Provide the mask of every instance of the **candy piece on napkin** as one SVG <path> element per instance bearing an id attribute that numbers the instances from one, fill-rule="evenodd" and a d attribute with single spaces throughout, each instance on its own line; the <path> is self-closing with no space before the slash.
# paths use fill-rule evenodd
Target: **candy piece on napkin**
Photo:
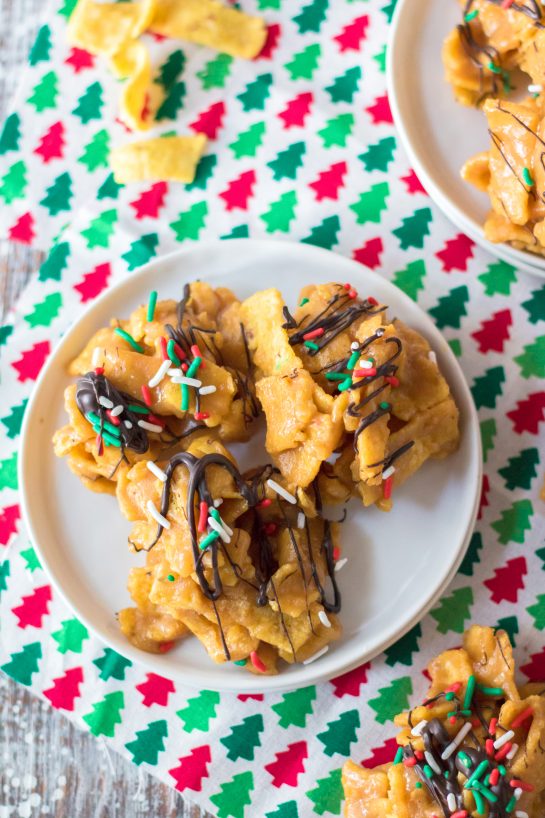
<path id="1" fill-rule="evenodd" d="M 71 16 L 67 29 L 67 36 L 69 43 L 92 53 L 110 56 L 116 53 L 130 41 L 136 38 L 150 26 L 156 12 L 157 0 L 142 0 L 138 3 L 99 3 L 94 0 L 79 0 Z"/>
<path id="2" fill-rule="evenodd" d="M 194 180 L 196 168 L 208 141 L 203 133 L 190 136 L 165 136 L 129 143 L 113 149 L 110 155 L 110 163 L 116 183 L 124 183 L 142 181 L 160 181 L 171 180 L 189 184 Z"/>

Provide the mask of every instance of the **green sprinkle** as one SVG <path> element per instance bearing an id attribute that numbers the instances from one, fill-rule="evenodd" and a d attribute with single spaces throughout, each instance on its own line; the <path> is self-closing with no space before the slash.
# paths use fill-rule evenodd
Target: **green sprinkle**
<path id="1" fill-rule="evenodd" d="M 479 14 L 479 10 L 477 9 L 466 14 L 464 18 L 466 22 L 470 22 Z"/>
<path id="2" fill-rule="evenodd" d="M 451 701 L 453 700 L 455 696 L 454 692 L 451 691 L 445 694 L 445 700 L 447 701 Z"/>
<path id="3" fill-rule="evenodd" d="M 488 64 L 488 67 L 490 71 L 496 74 L 500 74 L 502 73 L 502 69 L 494 63 L 491 60 Z"/>
<path id="4" fill-rule="evenodd" d="M 175 576 L 173 574 L 169 574 L 167 577 L 167 580 L 170 582 L 174 582 L 175 580 Z"/>
<path id="5" fill-rule="evenodd" d="M 398 747 L 396 754 L 394 758 L 393 764 L 396 765 L 400 764 L 402 760 L 403 756 L 403 749 L 402 747 Z"/>
<path id="6" fill-rule="evenodd" d="M 477 683 L 477 687 L 480 691 L 486 695 L 491 696 L 502 696 L 504 693 L 503 689 L 498 687 L 488 687 L 481 684 Z"/>
<path id="7" fill-rule="evenodd" d="M 189 407 L 189 390 L 187 384 L 181 384 L 181 411 L 188 411 Z"/>
<path id="8" fill-rule="evenodd" d="M 199 546 L 200 550 L 204 550 L 216 540 L 220 536 L 218 532 L 212 531 L 204 538 L 200 541 Z"/>
<path id="9" fill-rule="evenodd" d="M 498 798 L 496 794 L 479 782 L 475 782 L 473 789 L 478 789 L 479 793 L 485 797 L 489 802 L 493 803 L 497 802 Z"/>
<path id="10" fill-rule="evenodd" d="M 149 298 L 148 306 L 147 311 L 147 321 L 149 322 L 153 321 L 157 300 L 158 295 L 157 291 L 151 291 Z"/>
<path id="11" fill-rule="evenodd" d="M 178 366 L 181 366 L 181 361 L 177 355 L 174 348 L 176 343 L 174 339 L 170 339 L 167 343 L 167 352 L 168 356 L 173 363 Z"/>
<path id="12" fill-rule="evenodd" d="M 482 777 L 487 769 L 489 764 L 489 760 L 483 760 L 477 767 L 473 772 L 464 785 L 465 788 L 469 788 Z"/>
<path id="13" fill-rule="evenodd" d="M 354 351 L 350 357 L 347 365 L 347 369 L 352 371 L 355 367 L 358 360 L 360 356 L 360 354 L 359 349 L 358 351 Z"/>
<path id="14" fill-rule="evenodd" d="M 239 666 L 245 666 L 247 663 L 247 659 L 240 659 L 242 660 L 237 660 L 232 663 L 236 665 Z"/>
<path id="15" fill-rule="evenodd" d="M 447 718 L 451 718 L 453 716 L 457 716 L 456 711 L 451 711 L 447 713 Z"/>
<path id="16" fill-rule="evenodd" d="M 216 508 L 212 507 L 210 508 L 209 509 L 209 513 L 211 517 L 219 523 L 221 524 L 222 522 L 221 517 L 219 512 Z"/>
<path id="17" fill-rule="evenodd" d="M 305 305 L 305 304 L 309 302 L 309 298 L 306 298 L 306 297 L 302 299 L 299 305 L 301 307 Z"/>
<path id="18" fill-rule="evenodd" d="M 422 784 L 420 781 L 417 781 L 415 784 L 415 788 L 417 789 L 421 789 L 423 785 Z"/>
<path id="19" fill-rule="evenodd" d="M 315 351 L 319 351 L 319 345 L 311 341 L 308 340 L 304 342 L 304 346 L 308 349 Z"/>
<path id="20" fill-rule="evenodd" d="M 339 392 L 342 392 L 348 390 L 352 385 L 352 380 L 350 376 L 347 376 L 343 382 L 339 384 L 338 388 Z"/>
<path id="21" fill-rule="evenodd" d="M 524 183 L 530 187 L 534 186 L 534 181 L 528 168 L 524 166 L 522 173 Z"/>
<path id="22" fill-rule="evenodd" d="M 118 438 L 120 437 L 120 432 L 119 428 L 107 421 L 104 421 L 102 424 L 103 428 L 108 431 L 114 436 Z M 95 431 L 100 431 L 101 421 L 99 417 L 93 412 L 89 412 L 87 416 L 88 420 L 92 423 L 95 428 Z"/>
<path id="23" fill-rule="evenodd" d="M 485 811 L 485 803 L 479 792 L 475 789 L 473 789 L 472 794 L 474 798 L 477 810 L 477 814 L 484 815 Z"/>
<path id="24" fill-rule="evenodd" d="M 384 401 L 379 403 L 379 408 L 383 409 L 384 410 L 389 410 L 391 407 L 390 403 Z"/>
<path id="25" fill-rule="evenodd" d="M 458 753 L 458 757 L 466 767 L 470 767 L 472 762 L 468 755 L 465 752 L 461 751 Z"/>
<path id="26" fill-rule="evenodd" d="M 347 378 L 346 374 L 342 373 L 332 372 L 330 372 L 325 374 L 325 378 L 328 380 L 333 381 L 343 381 Z"/>
<path id="27" fill-rule="evenodd" d="M 144 348 L 138 343 L 135 340 L 131 335 L 120 327 L 116 327 L 114 331 L 115 334 L 127 341 L 134 350 L 140 353 L 144 353 Z"/>
<path id="28" fill-rule="evenodd" d="M 129 404 L 131 405 L 128 405 L 128 410 L 134 413 L 139 414 L 148 414 L 150 410 L 146 407 L 138 405 L 133 404 Z"/>
<path id="29" fill-rule="evenodd" d="M 376 361 L 375 360 L 373 357 L 369 357 L 366 359 L 368 363 L 369 363 L 373 366 L 375 366 Z"/>
<path id="30" fill-rule="evenodd" d="M 444 773 L 445 780 L 446 779 L 448 779 L 450 775 L 450 773 L 447 769 Z"/>
<path id="31" fill-rule="evenodd" d="M 119 438 L 115 437 L 106 431 L 102 431 L 102 436 L 104 440 L 108 445 L 112 445 L 118 448 L 122 447 L 121 446 L 121 442 Z"/>
<path id="32" fill-rule="evenodd" d="M 516 804 L 517 800 L 516 796 L 513 796 L 507 804 L 505 808 L 507 813 L 510 813 L 514 808 Z"/>
<path id="33" fill-rule="evenodd" d="M 423 768 L 424 773 L 428 779 L 432 778 L 434 774 L 433 770 L 430 766 L 426 764 Z"/>
<path id="34" fill-rule="evenodd" d="M 469 678 L 467 684 L 466 690 L 463 703 L 463 708 L 464 710 L 469 708 L 473 697 L 475 688 L 476 680 L 473 674 Z"/>
<path id="35" fill-rule="evenodd" d="M 463 710 L 459 710 L 457 714 L 459 716 L 463 715 L 464 716 L 471 716 L 472 714 L 471 710 L 469 709 L 461 709 Z"/>
<path id="36" fill-rule="evenodd" d="M 192 362 L 189 367 L 186 374 L 187 377 L 193 377 L 196 373 L 202 362 L 202 357 L 196 357 Z"/>
<path id="37" fill-rule="evenodd" d="M 504 765 L 499 765 L 498 768 L 499 770 L 501 775 L 505 775 L 507 771 Z"/>

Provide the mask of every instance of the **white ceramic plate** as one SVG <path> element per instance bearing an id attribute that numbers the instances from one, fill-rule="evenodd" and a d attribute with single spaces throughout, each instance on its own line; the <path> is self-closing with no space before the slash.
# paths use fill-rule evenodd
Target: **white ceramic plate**
<path id="1" fill-rule="evenodd" d="M 289 689 L 340 674 L 377 654 L 411 628 L 437 600 L 452 578 L 464 554 L 475 518 L 481 478 L 481 448 L 476 411 L 459 365 L 445 340 L 418 306 L 393 285 L 353 261 L 308 245 L 268 241 L 234 240 L 192 247 L 151 263 L 102 295 L 68 330 L 41 373 L 25 415 L 20 462 L 20 480 L 24 520 L 54 585 L 85 624 L 117 651 L 159 673 L 196 687 L 243 692 Z M 165 655 L 150 655 L 133 648 L 120 633 L 113 613 L 131 603 L 125 586 L 130 567 L 143 559 L 130 554 L 125 543 L 131 525 L 121 517 L 114 497 L 91 494 L 52 452 L 51 440 L 54 430 L 67 421 L 63 411 L 63 390 L 70 381 L 65 368 L 97 328 L 106 325 L 112 316 L 125 317 L 140 304 L 146 303 L 151 289 L 158 289 L 159 298 L 180 298 L 184 283 L 198 278 L 232 288 L 241 299 L 259 288 L 280 287 L 289 305 L 296 305 L 299 289 L 308 282 L 350 281 L 365 295 L 371 294 L 391 306 L 391 311 L 429 338 L 461 410 L 462 439 L 459 451 L 447 460 L 428 463 L 396 496 L 394 512 L 386 514 L 353 501 L 343 532 L 343 551 L 349 563 L 338 575 L 343 598 L 344 637 L 323 657 L 311 664 L 286 667 L 277 677 L 256 677 L 231 664 L 214 665 L 196 639 L 190 638 Z M 257 441 L 232 448 L 244 466 L 266 462 L 266 455 Z"/>
<path id="2" fill-rule="evenodd" d="M 475 241 L 496 256 L 519 268 L 538 275 L 545 275 L 545 258 L 513 248 L 507 244 L 494 244 L 485 238 L 482 227 L 489 209 L 489 197 L 460 178 L 460 168 L 471 155 L 488 148 L 489 142 L 486 121 L 482 112 L 462 106 L 456 102 L 451 88 L 444 78 L 441 51 L 444 38 L 461 19 L 461 7 L 457 0 L 399 0 L 393 20 L 388 51 L 387 73 L 389 98 L 395 123 L 411 163 L 427 192 L 452 222 Z"/>

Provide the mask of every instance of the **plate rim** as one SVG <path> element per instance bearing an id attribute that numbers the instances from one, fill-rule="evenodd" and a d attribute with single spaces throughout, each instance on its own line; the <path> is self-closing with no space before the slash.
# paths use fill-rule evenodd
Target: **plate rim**
<path id="1" fill-rule="evenodd" d="M 412 3 L 414 13 L 414 0 L 398 0 L 391 23 L 386 52 L 386 76 L 387 94 L 396 130 L 411 164 L 424 188 L 432 200 L 448 219 L 481 247 L 495 257 L 537 277 L 545 277 L 545 256 L 541 257 L 513 247 L 505 242 L 493 243 L 484 236 L 483 226 L 467 215 L 462 209 L 452 202 L 447 192 L 436 182 L 425 161 L 414 146 L 405 123 L 398 82 L 399 76 L 396 53 L 399 48 L 399 39 L 411 32 L 411 28 L 403 24 L 404 15 L 409 14 L 409 8 Z M 431 0 L 419 0 L 424 3 Z"/>
<path id="2" fill-rule="evenodd" d="M 319 683 L 346 673 L 377 656 L 405 634 L 428 613 L 452 581 L 465 554 L 477 519 L 483 470 L 482 449 L 477 411 L 462 369 L 446 340 L 441 349 L 441 354 L 447 356 L 457 372 L 457 388 L 462 391 L 472 455 L 467 466 L 469 472 L 475 470 L 475 486 L 473 506 L 469 514 L 465 533 L 460 539 L 450 563 L 450 568 L 432 594 L 425 597 L 412 616 L 387 637 L 365 652 L 347 657 L 333 668 L 320 670 L 320 663 L 299 666 L 289 677 L 280 673 L 273 676 L 242 675 L 219 681 L 208 670 L 186 678 L 182 665 L 179 674 L 170 674 L 189 688 L 244 693 L 283 692 L 307 685 Z M 154 274 L 160 277 L 163 266 L 168 268 L 193 254 L 224 246 L 226 241 L 219 239 L 194 243 L 158 257 L 139 268 L 109 287 L 89 304 L 68 327 L 52 350 L 33 387 L 23 419 L 18 467 L 19 500 L 23 524 L 49 580 L 66 605 L 105 646 L 112 646 L 109 636 L 88 617 L 81 614 L 72 596 L 57 577 L 55 568 L 42 548 L 31 508 L 32 502 L 26 487 L 26 473 L 32 462 L 29 429 L 39 401 L 40 392 L 66 346 L 70 344 L 73 334 L 77 333 L 79 325 L 113 295 L 127 286 Z M 442 334 L 425 311 L 390 280 L 364 267 L 348 257 L 316 246 L 286 240 L 238 238 L 228 240 L 232 246 L 249 244 L 273 251 L 279 248 L 294 254 L 305 253 L 327 261 L 332 255 L 372 281 L 377 280 L 396 291 L 396 297 L 419 311 L 427 331 L 445 340 Z M 153 661 L 154 655 L 139 650 L 127 641 L 125 648 L 121 649 L 116 645 L 115 650 L 151 672 L 166 672 Z M 181 276 L 185 277 L 184 265 L 180 264 Z"/>

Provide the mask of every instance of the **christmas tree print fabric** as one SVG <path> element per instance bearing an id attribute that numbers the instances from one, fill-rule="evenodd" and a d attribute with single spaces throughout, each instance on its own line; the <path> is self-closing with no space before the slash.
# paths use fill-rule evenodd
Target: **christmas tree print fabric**
<path id="1" fill-rule="evenodd" d="M 0 431 L 0 668 L 80 725 L 220 818 L 309 818 L 341 814 L 340 768 L 347 756 L 371 766 L 390 760 L 395 752 L 391 717 L 426 690 L 425 665 L 434 654 L 457 643 L 469 622 L 503 626 L 514 640 L 523 678 L 545 679 L 545 507 L 538 496 L 545 465 L 545 284 L 484 253 L 444 218 L 431 203 L 409 165 L 394 130 L 385 87 L 385 45 L 394 3 L 387 0 L 244 0 L 244 10 L 265 16 L 270 34 L 260 59 L 248 63 L 192 45 L 145 36 L 153 57 L 157 133 L 205 132 L 210 141 L 194 182 L 188 186 L 164 183 L 117 186 L 108 169 L 109 148 L 131 137 L 117 120 L 118 87 L 99 59 L 65 43 L 64 30 L 75 0 L 55 0 L 40 28 L 17 99 L 0 135 L 0 196 L 2 232 L 14 240 L 49 252 L 0 334 L 0 374 L 3 391 Z M 485 463 L 479 522 L 457 576 L 441 600 L 425 619 L 376 660 L 332 681 L 283 694 L 249 696 L 192 690 L 134 665 L 94 638 L 54 592 L 20 523 L 17 489 L 17 456 L 22 417 L 36 377 L 62 332 L 99 293 L 154 257 L 201 239 L 243 237 L 292 239 L 332 249 L 391 279 L 433 317 L 459 359 L 479 411 Z"/>

